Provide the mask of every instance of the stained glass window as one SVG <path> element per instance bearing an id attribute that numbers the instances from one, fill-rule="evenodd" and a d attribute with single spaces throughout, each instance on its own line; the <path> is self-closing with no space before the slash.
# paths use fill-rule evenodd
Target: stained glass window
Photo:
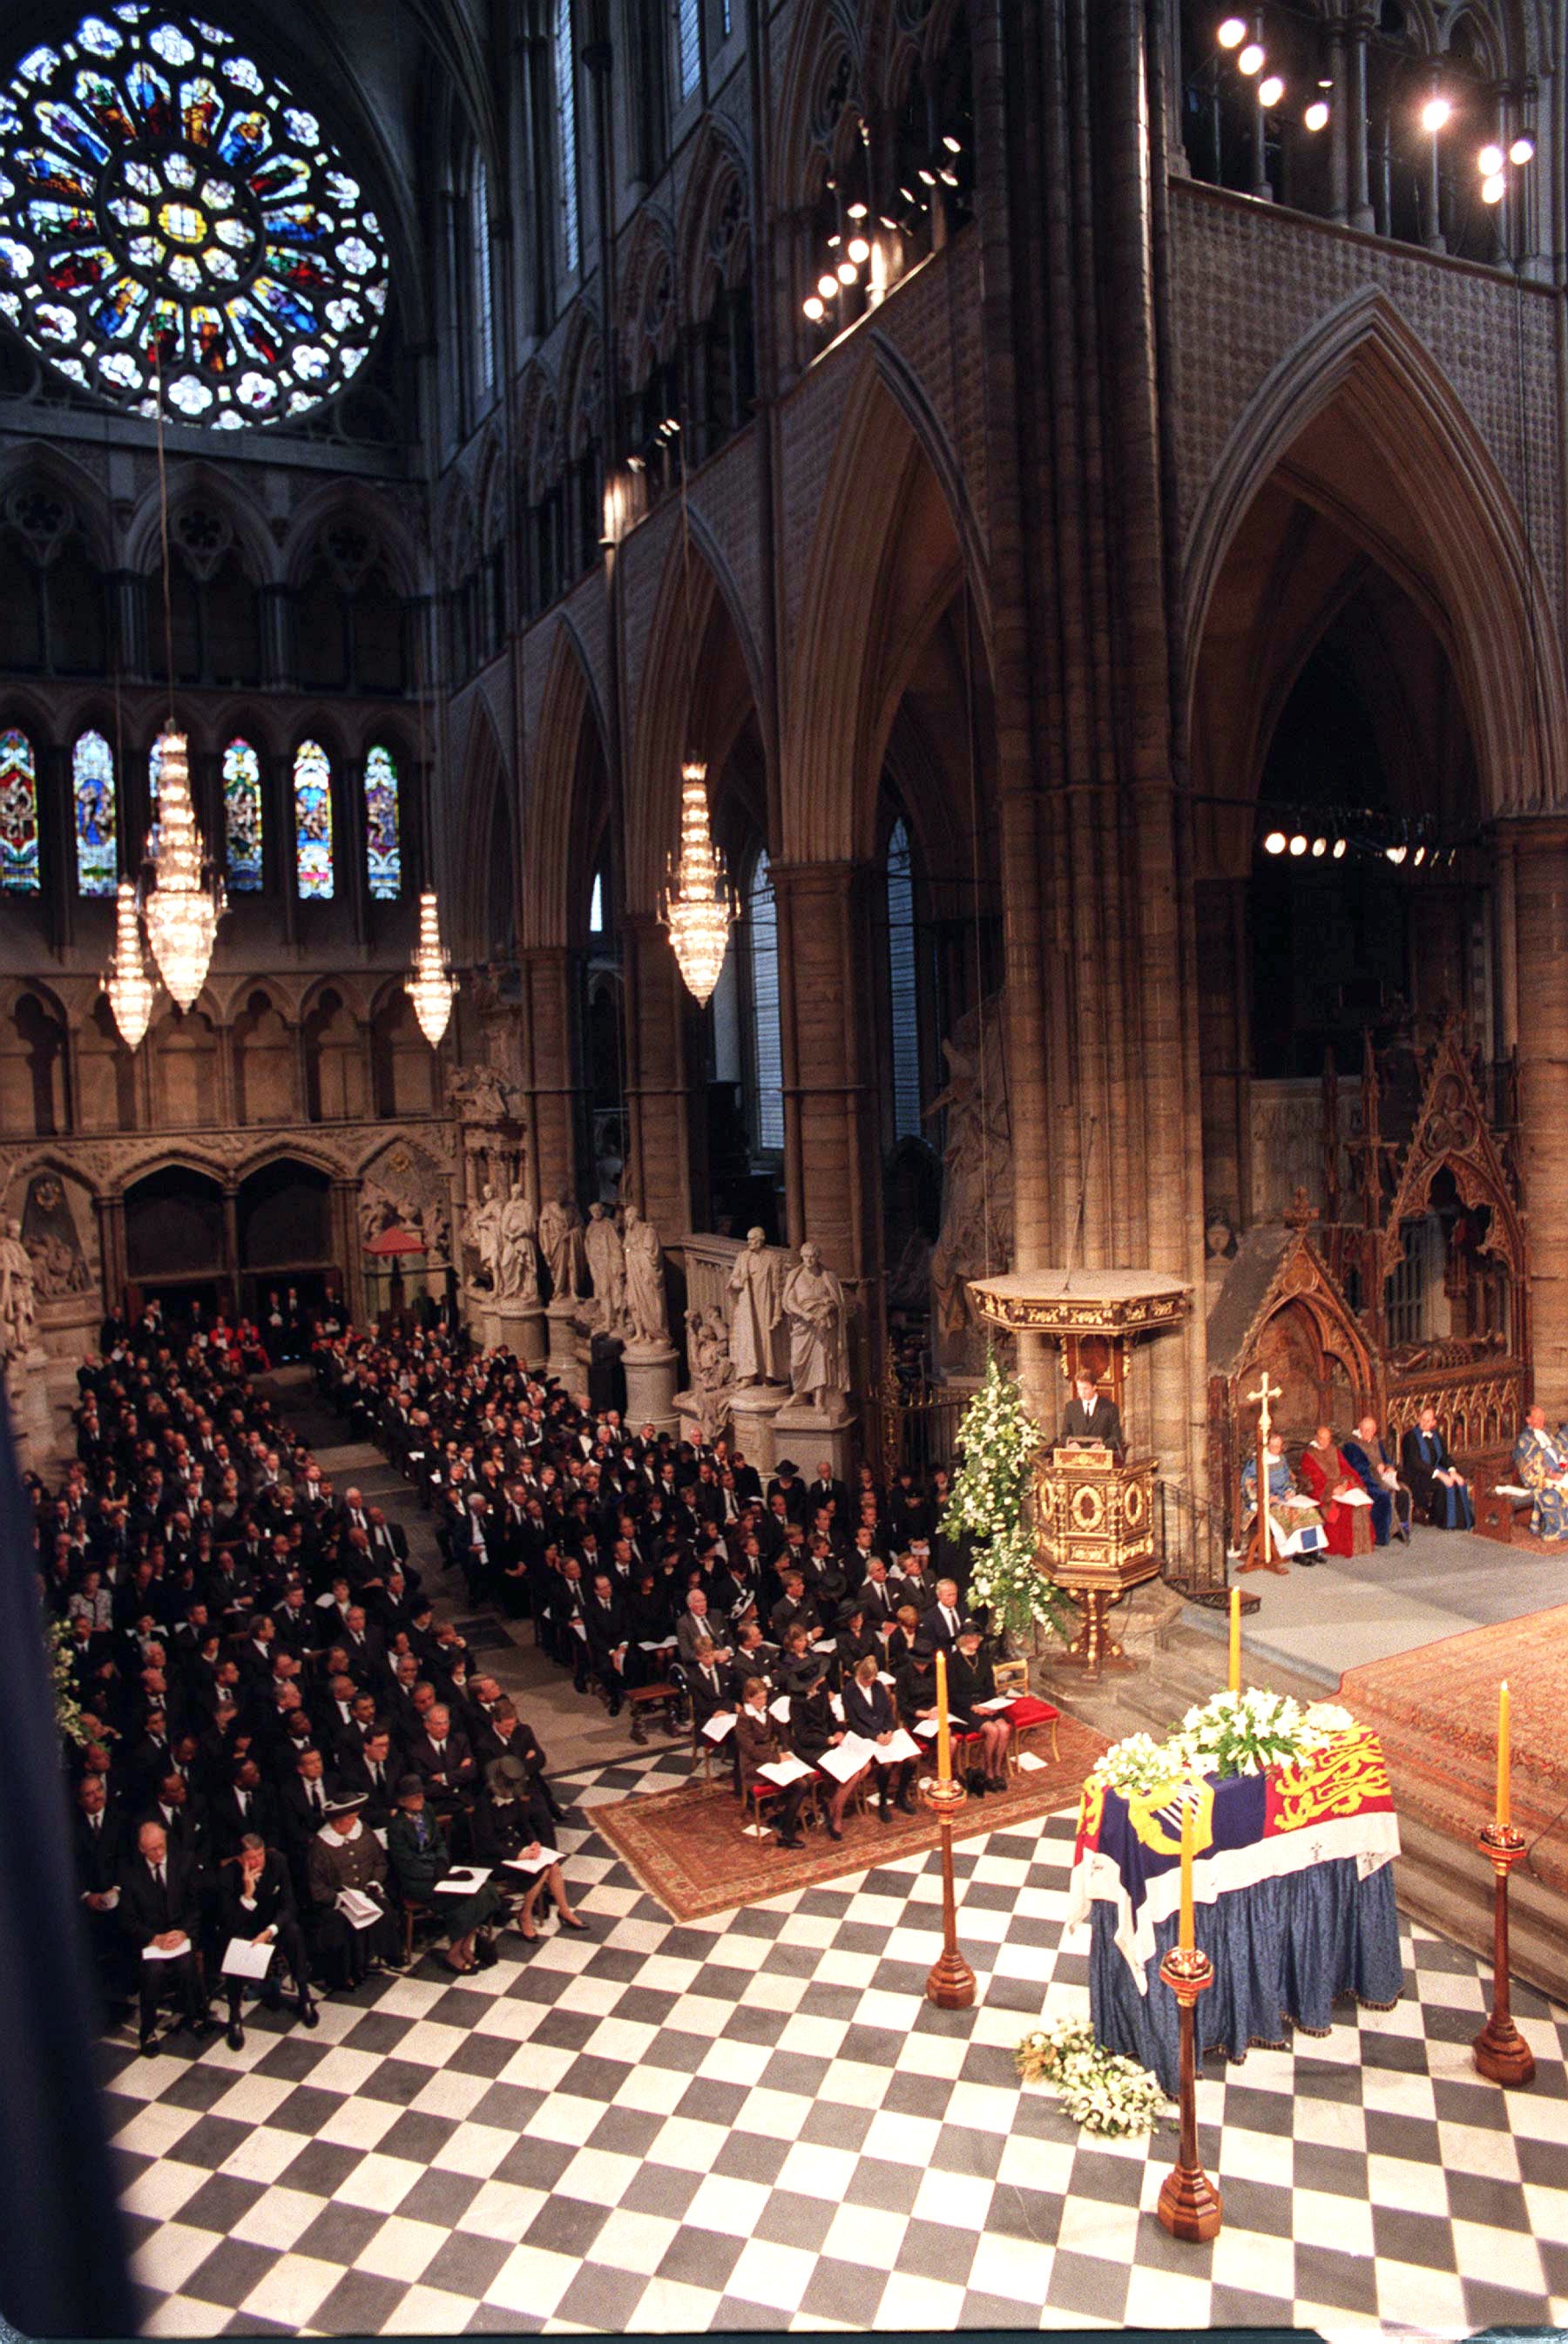
<path id="1" fill-rule="evenodd" d="M 474 157 L 470 188 L 470 285 L 476 386 L 481 398 L 488 397 L 495 382 L 495 345 L 488 173 L 482 157 Z"/>
<path id="2" fill-rule="evenodd" d="M 398 768 L 390 751 L 378 744 L 370 749 L 366 759 L 364 791 L 369 892 L 372 900 L 395 901 L 401 893 L 400 788 Z"/>
<path id="3" fill-rule="evenodd" d="M 40 888 L 39 838 L 35 760 L 30 741 L 19 730 L 10 729 L 0 733 L 0 891 L 15 894 L 36 893 Z"/>
<path id="4" fill-rule="evenodd" d="M 677 22 L 677 60 L 679 96 L 683 101 L 697 89 L 701 76 L 701 0 L 680 0 Z"/>
<path id="5" fill-rule="evenodd" d="M 263 816 L 260 764 L 257 750 L 247 741 L 237 738 L 229 743 L 223 753 L 222 770 L 225 818 L 227 884 L 231 892 L 243 893 L 259 892 L 263 884 Z"/>
<path id="6" fill-rule="evenodd" d="M 301 900 L 330 900 L 334 894 L 333 833 L 330 763 L 320 744 L 309 740 L 299 746 L 294 761 L 294 793 L 297 889 Z"/>
<path id="7" fill-rule="evenodd" d="M 366 359 L 388 303 L 388 251 L 379 223 L 316 117 L 237 48 L 231 35 L 202 19 L 174 20 L 136 0 L 121 0 L 56 44 L 33 47 L 0 90 L 0 309 L 61 374 L 114 403 L 151 418 L 161 398 L 173 419 L 229 429 L 304 415 L 340 390 Z"/>
<path id="8" fill-rule="evenodd" d="M 908 830 L 902 817 L 895 822 L 890 836 L 885 864 L 888 936 L 894 1118 L 895 1137 L 921 1135 L 919 1028 L 912 854 Z"/>
<path id="9" fill-rule="evenodd" d="M 73 755 L 73 784 L 76 863 L 78 890 L 83 896 L 114 895 L 117 882 L 116 784 L 113 754 L 102 733 L 89 730 L 77 738 Z"/>
<path id="10" fill-rule="evenodd" d="M 558 139 L 558 158 L 561 176 L 562 258 L 567 274 L 576 273 L 581 262 L 575 91 L 575 63 L 572 36 L 572 0 L 556 0 L 553 57 Z"/>
<path id="11" fill-rule="evenodd" d="M 783 1072 L 777 920 L 769 860 L 765 850 L 758 852 L 747 894 L 745 931 L 750 949 L 754 1077 L 754 1122 L 756 1147 L 762 1151 L 784 1148 Z"/>

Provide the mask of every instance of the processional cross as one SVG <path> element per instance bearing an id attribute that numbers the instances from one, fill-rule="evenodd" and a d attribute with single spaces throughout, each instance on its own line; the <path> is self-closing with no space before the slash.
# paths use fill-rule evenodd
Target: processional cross
<path id="1" fill-rule="evenodd" d="M 1239 1568 L 1242 1572 L 1264 1568 L 1281 1574 L 1286 1567 L 1273 1557 L 1270 1522 L 1268 1443 L 1271 1429 L 1270 1402 L 1282 1397 L 1282 1387 L 1271 1386 L 1266 1367 L 1260 1369 L 1259 1389 L 1245 1397 L 1249 1402 L 1259 1404 L 1256 1463 L 1256 1510 L 1254 1526 L 1244 1562 Z"/>

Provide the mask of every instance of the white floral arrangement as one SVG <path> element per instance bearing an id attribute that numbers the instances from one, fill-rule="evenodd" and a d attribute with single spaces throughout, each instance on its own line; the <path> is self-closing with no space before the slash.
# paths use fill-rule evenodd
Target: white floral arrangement
<path id="1" fill-rule="evenodd" d="M 1347 1710 L 1325 1702 L 1304 1709 L 1294 1700 L 1257 1687 L 1237 1693 L 1219 1692 L 1206 1703 L 1188 1710 L 1179 1729 L 1161 1743 L 1140 1732 L 1114 1744 L 1094 1771 L 1108 1788 L 1125 1796 L 1145 1795 L 1177 1778 L 1197 1775 L 1229 1777 L 1259 1773 L 1271 1766 L 1313 1754 L 1336 1734 L 1351 1730 L 1355 1722 Z"/>
<path id="2" fill-rule="evenodd" d="M 1122 2138 L 1152 2133 L 1171 2110 L 1157 2077 L 1128 2056 L 1108 2050 L 1097 2042 L 1087 2018 L 1047 2020 L 1023 2038 L 1015 2050 L 1016 2064 L 1024 2081 L 1046 2080 L 1059 2092 L 1069 2115 L 1085 2129 L 1106 2137 Z"/>
<path id="3" fill-rule="evenodd" d="M 985 1380 L 966 1409 L 956 1436 L 963 1457 L 939 1527 L 949 1536 L 967 1536 L 972 1547 L 968 1586 L 971 1603 L 988 1608 L 996 1625 L 1018 1634 L 1036 1623 L 1062 1632 L 1071 1607 L 1037 1564 L 1035 1531 L 1026 1514 L 1031 1461 L 1040 1441 L 1040 1430 L 1025 1409 L 1018 1383 L 1002 1371 L 994 1354 L 988 1358 Z"/>

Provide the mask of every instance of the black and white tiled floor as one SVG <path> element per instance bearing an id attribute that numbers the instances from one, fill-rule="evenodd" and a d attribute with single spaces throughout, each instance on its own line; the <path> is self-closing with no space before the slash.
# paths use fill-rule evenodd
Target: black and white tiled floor
<path id="1" fill-rule="evenodd" d="M 592 1936 L 550 1934 L 528 1953 L 510 1935 L 498 1966 L 459 1983 L 429 1966 L 326 2004 L 315 2035 L 258 2016 L 238 2055 L 217 2036 L 200 2057 L 137 2058 L 117 2037 L 107 2053 L 111 2107 L 150 2335 L 1087 2326 L 1390 2328 L 1439 2333 L 1568 2321 L 1568 2017 L 1522 1991 L 1515 2007 L 1540 2064 L 1533 2090 L 1504 2094 L 1473 2076 L 1467 2049 L 1485 2005 L 1474 1958 L 1419 1929 L 1407 1935 L 1408 1995 L 1389 2014 L 1346 2010 L 1329 2037 L 1209 2071 L 1200 2086 L 1201 2154 L 1225 2195 L 1225 2228 L 1210 2247 L 1178 2247 L 1151 2212 L 1175 2140 L 1105 2145 L 1079 2136 L 1046 2087 L 1018 2086 L 1012 2046 L 1040 2010 L 1086 2006 L 1084 1934 L 1063 1936 L 1071 1819 L 960 1845 L 960 1939 L 980 1981 L 972 2012 L 939 2014 L 922 1996 L 939 1919 L 938 1859 L 924 1855 L 702 1923 L 674 1926 L 591 1828 L 593 1805 L 682 1777 L 663 1753 L 559 1784 L 578 1803 L 563 1844 Z"/>

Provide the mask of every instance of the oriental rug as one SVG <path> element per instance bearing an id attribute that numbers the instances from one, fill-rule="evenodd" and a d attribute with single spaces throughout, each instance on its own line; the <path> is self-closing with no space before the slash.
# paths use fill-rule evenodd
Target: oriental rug
<path id="1" fill-rule="evenodd" d="M 765 1839 L 750 1838 L 727 1772 L 722 1780 L 715 1778 L 593 1807 L 592 1823 L 622 1857 L 642 1884 L 678 1922 L 695 1920 L 907 1857 L 938 1845 L 939 1829 L 917 1797 L 913 1816 L 894 1809 L 887 1824 L 879 1822 L 873 1796 L 864 1816 L 847 1809 L 842 1842 L 833 1843 L 822 1825 L 804 1833 L 805 1844 L 799 1852 L 782 1848 L 770 1830 Z M 972 1798 L 959 1810 L 955 1839 L 1017 1828 L 1076 1803 L 1085 1778 L 1108 1745 L 1104 1737 L 1063 1713 L 1058 1728 L 1059 1759 L 1034 1771 L 1018 1772 L 1006 1791 Z"/>
<path id="2" fill-rule="evenodd" d="M 1568 1892 L 1568 1844 L 1560 1827 L 1568 1795 L 1568 1607 L 1560 1607 L 1471 1631 L 1345 1672 L 1338 1696 L 1359 1721 L 1377 1730 L 1383 1745 L 1399 1804 L 1441 1833 L 1468 1842 L 1494 1812 L 1499 1685 L 1505 1678 L 1511 1685 L 1512 1821 L 1532 1841 L 1543 1834 L 1533 1855 L 1533 1868 L 1546 1884 Z"/>

